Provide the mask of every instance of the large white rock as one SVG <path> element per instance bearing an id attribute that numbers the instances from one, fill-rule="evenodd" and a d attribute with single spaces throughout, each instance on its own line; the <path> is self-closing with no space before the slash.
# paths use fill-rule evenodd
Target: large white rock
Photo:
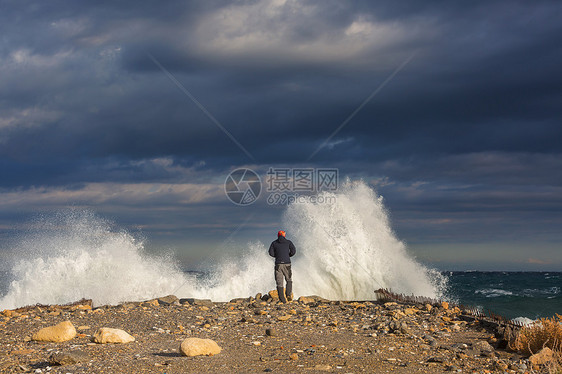
<path id="1" fill-rule="evenodd" d="M 186 338 L 181 344 L 180 348 L 180 352 L 184 355 L 190 357 L 194 356 L 205 355 L 210 356 L 218 354 L 221 352 L 221 347 L 214 341 L 210 339 L 192 338 Z"/>
<path id="2" fill-rule="evenodd" d="M 36 341 L 53 342 L 62 342 L 70 340 L 74 338 L 77 334 L 76 329 L 70 321 L 64 321 L 54 326 L 46 327 L 40 330 L 32 336 L 32 339 Z"/>
<path id="3" fill-rule="evenodd" d="M 93 337 L 93 341 L 100 344 L 111 343 L 128 343 L 136 340 L 135 338 L 123 330 L 114 328 L 110 328 L 104 327 L 97 330 Z"/>

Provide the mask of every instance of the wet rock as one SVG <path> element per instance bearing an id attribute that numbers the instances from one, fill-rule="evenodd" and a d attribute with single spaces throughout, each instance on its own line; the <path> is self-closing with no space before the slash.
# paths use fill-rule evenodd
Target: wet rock
<path id="1" fill-rule="evenodd" d="M 160 305 L 165 305 L 165 306 L 174 304 L 175 305 L 179 305 L 179 298 L 174 295 L 167 295 L 169 296 L 162 297 L 157 299 Z"/>
<path id="2" fill-rule="evenodd" d="M 32 336 L 32 340 L 38 341 L 51 342 L 62 342 L 70 340 L 74 338 L 77 334 L 76 329 L 70 321 L 64 321 L 54 326 L 46 327 L 40 330 Z"/>
<path id="3" fill-rule="evenodd" d="M 100 344 L 112 343 L 119 344 L 127 343 L 135 341 L 135 338 L 123 330 L 119 329 L 111 328 L 104 327 L 97 330 L 93 337 L 93 342 Z"/>
<path id="4" fill-rule="evenodd" d="M 190 357 L 203 355 L 210 356 L 215 355 L 220 353 L 222 349 L 215 341 L 210 339 L 192 338 L 187 338 L 181 343 L 180 347 L 180 351 L 182 355 Z"/>
<path id="5" fill-rule="evenodd" d="M 82 362 L 89 361 L 89 356 L 87 353 L 80 351 L 70 351 L 68 352 L 57 352 L 52 354 L 49 358 L 49 365 L 58 365 L 60 366 L 65 365 L 70 365 Z"/>

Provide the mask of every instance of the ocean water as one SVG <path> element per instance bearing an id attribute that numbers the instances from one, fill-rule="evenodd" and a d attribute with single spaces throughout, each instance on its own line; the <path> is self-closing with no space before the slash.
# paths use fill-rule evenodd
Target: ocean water
<path id="1" fill-rule="evenodd" d="M 2 256 L 0 271 L 0 310 L 39 303 L 48 304 L 72 302 L 81 298 L 91 298 L 94 305 L 115 304 L 126 301 L 144 300 L 170 294 L 180 297 L 209 298 L 216 301 L 225 301 L 238 297 L 245 297 L 273 289 L 275 285 L 272 275 L 272 260 L 267 253 L 268 243 L 243 243 L 236 250 L 236 258 L 225 258 L 206 269 L 203 275 L 183 270 L 193 268 L 188 264 L 178 264 L 172 252 L 166 256 L 152 256 L 145 248 L 144 240 L 90 211 L 72 209 L 40 217 L 33 222 L 33 230 L 22 235 Z M 283 215 L 284 227 L 300 250 L 293 264 L 294 291 L 296 295 L 318 295 L 335 300 L 372 300 L 376 289 L 386 288 L 398 293 L 412 294 L 436 298 L 446 298 L 512 317 L 538 318 L 560 312 L 560 274 L 522 273 L 442 273 L 418 262 L 393 232 L 382 199 L 364 183 L 348 181 L 336 192 L 326 194 L 319 201 L 333 201 L 329 204 L 304 202 L 289 205 Z"/>
<path id="2" fill-rule="evenodd" d="M 476 307 L 484 312 L 490 311 L 511 319 L 522 317 L 534 320 L 545 317 L 552 317 L 557 313 L 562 315 L 562 272 L 487 272 L 469 271 L 467 272 L 445 272 L 444 275 L 448 277 L 449 288 L 446 294 L 450 298 L 463 304 Z"/>

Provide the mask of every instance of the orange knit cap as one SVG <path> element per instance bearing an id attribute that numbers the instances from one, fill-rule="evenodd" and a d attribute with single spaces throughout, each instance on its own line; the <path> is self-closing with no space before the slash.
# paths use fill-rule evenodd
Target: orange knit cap
<path id="1" fill-rule="evenodd" d="M 285 237 L 286 234 L 284 230 L 283 232 L 282 230 L 278 232 L 278 236 L 282 236 Z"/>

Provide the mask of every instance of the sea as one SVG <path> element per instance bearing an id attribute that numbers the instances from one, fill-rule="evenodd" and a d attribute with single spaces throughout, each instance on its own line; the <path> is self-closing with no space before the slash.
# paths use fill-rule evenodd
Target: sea
<path id="1" fill-rule="evenodd" d="M 275 285 L 272 275 L 272 260 L 267 253 L 268 244 L 257 241 L 229 245 L 232 254 L 225 253 L 223 258 L 203 266 L 183 263 L 177 260 L 180 256 L 172 250 L 165 255 L 155 255 L 146 244 L 147 238 L 134 234 L 90 210 L 73 208 L 39 216 L 28 225 L 29 229 L 8 243 L 1 243 L 0 258 L 0 310 L 36 304 L 58 304 L 71 302 L 84 298 L 92 299 L 95 306 L 148 299 L 173 294 L 179 297 L 203 298 L 221 301 L 250 296 L 274 289 Z M 323 192 L 323 198 L 289 205 L 282 215 L 283 227 L 299 250 L 293 262 L 294 291 L 296 295 L 317 295 L 333 300 L 374 300 L 376 289 L 385 288 L 397 293 L 423 296 L 457 303 L 525 322 L 562 313 L 561 272 L 483 272 L 479 271 L 451 272 L 439 271 L 416 260 L 407 247 L 394 233 L 382 198 L 363 181 L 347 181 L 336 192 Z"/>

